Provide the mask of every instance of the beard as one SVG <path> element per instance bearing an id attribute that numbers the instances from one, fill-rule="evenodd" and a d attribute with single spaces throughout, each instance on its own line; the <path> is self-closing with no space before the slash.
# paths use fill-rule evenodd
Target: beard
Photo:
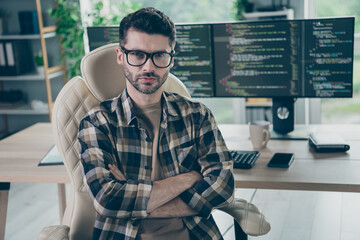
<path id="1" fill-rule="evenodd" d="M 135 89 L 140 92 L 144 94 L 152 94 L 156 92 L 165 82 L 168 76 L 170 70 L 169 69 L 166 71 L 162 77 L 154 73 L 150 72 L 139 74 L 132 74 L 126 66 L 123 66 L 124 74 L 126 78 Z M 156 79 L 156 81 L 151 83 L 141 83 L 138 79 L 142 77 L 152 77 Z"/>

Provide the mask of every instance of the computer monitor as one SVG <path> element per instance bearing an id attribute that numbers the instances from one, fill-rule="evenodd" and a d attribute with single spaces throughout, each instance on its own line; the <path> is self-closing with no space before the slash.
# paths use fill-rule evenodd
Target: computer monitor
<path id="1" fill-rule="evenodd" d="M 99 47 L 112 43 L 118 43 L 119 41 L 119 26 L 96 26 L 92 27 L 87 27 L 86 31 L 87 33 L 89 45 L 89 50 L 91 51 Z"/>
<path id="2" fill-rule="evenodd" d="M 177 35 L 175 65 L 170 71 L 175 75 L 186 85 L 192 97 L 264 97 L 273 99 L 273 128 L 277 133 L 285 134 L 294 130 L 294 101 L 298 98 L 333 98 L 352 97 L 354 26 L 354 17 L 332 18 L 297 20 L 248 21 L 220 23 L 188 24 L 176 24 Z M 94 27 L 88 29 L 90 50 L 107 43 L 117 41 L 117 27 Z"/>
<path id="3" fill-rule="evenodd" d="M 186 24 L 177 26 L 177 36 L 178 40 L 176 48 L 178 58 L 172 71 L 177 76 L 184 82 L 188 89 L 201 89 L 205 86 L 213 87 L 212 91 L 190 91 L 193 97 L 264 97 L 273 99 L 273 128 L 276 133 L 285 134 L 294 130 L 294 103 L 296 98 L 333 98 L 352 97 L 354 26 L 354 17 L 342 18 L 311 19 L 303 20 L 288 20 L 202 24 Z M 202 76 L 212 68 L 212 74 L 207 74 L 207 79 L 200 79 L 197 75 Z M 209 42 L 209 34 L 212 38 Z M 211 54 L 211 58 L 206 57 Z"/>

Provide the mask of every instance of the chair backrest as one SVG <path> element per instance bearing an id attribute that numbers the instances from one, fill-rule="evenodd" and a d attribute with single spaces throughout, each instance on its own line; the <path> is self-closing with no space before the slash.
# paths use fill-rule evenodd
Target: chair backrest
<path id="1" fill-rule="evenodd" d="M 57 96 L 53 109 L 52 124 L 55 137 L 55 142 L 58 149 L 63 160 L 71 181 L 70 195 L 65 212 L 62 224 L 70 226 L 70 239 L 91 239 L 92 231 L 95 219 L 95 210 L 91 199 L 87 189 L 83 181 L 82 167 L 79 160 L 77 134 L 80 121 L 88 111 L 104 100 L 118 96 L 125 87 L 125 78 L 121 68 L 116 61 L 116 48 L 119 44 L 110 44 L 99 48 L 85 55 L 81 63 L 81 69 L 83 78 L 79 77 L 72 78 L 63 88 Z M 190 96 L 186 88 L 181 81 L 171 74 L 164 85 L 164 90 L 171 92 L 175 92 L 188 97 Z"/>

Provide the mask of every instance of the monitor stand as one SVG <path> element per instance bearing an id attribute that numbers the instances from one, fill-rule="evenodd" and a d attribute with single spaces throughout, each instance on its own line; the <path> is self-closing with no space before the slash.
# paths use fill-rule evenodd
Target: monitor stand
<path id="1" fill-rule="evenodd" d="M 274 129 L 271 129 L 270 132 L 271 139 L 290 140 L 307 140 L 309 135 L 314 132 L 315 132 L 316 128 L 314 127 L 303 125 L 305 126 L 295 126 L 293 131 L 289 132 L 285 134 L 274 131 Z"/>
<path id="2" fill-rule="evenodd" d="M 308 126 L 300 126 L 294 127 L 294 104 L 297 99 L 290 97 L 280 97 L 278 98 L 273 98 L 273 105 L 272 109 L 273 113 L 273 128 L 270 133 L 272 139 L 284 139 L 303 140 L 307 140 L 310 133 L 315 130 Z"/>

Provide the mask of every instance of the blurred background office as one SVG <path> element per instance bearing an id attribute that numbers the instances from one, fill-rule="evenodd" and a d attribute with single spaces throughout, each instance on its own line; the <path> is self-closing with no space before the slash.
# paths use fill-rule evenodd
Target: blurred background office
<path id="1" fill-rule="evenodd" d="M 45 86 L 42 81 L 32 81 L 33 75 L 25 82 L 21 75 L 11 77 L 0 74 L 0 85 L 3 91 L 2 96 L 18 94 L 21 99 L 13 106 L 0 103 L 0 114 L 1 118 L 0 131 L 0 138 L 15 132 L 36 122 L 50 120 L 51 105 L 58 92 L 66 81 L 72 77 L 79 74 L 79 63 L 84 53 L 88 51 L 86 32 L 86 26 L 117 25 L 123 16 L 132 11 L 147 6 L 153 6 L 163 11 L 177 23 L 218 22 L 241 20 L 296 19 L 320 17 L 347 16 L 357 16 L 360 8 L 360 3 L 355 0 L 346 1 L 346 4 L 333 0 L 306 0 L 302 1 L 280 0 L 236 0 L 232 1 L 208 0 L 180 0 L 175 2 L 168 0 L 147 1 L 143 0 L 124 1 L 108 0 L 75 0 L 69 1 L 57 0 L 59 8 L 55 8 L 53 1 L 43 0 L 41 6 L 45 25 L 57 24 L 57 36 L 62 34 L 63 48 L 65 55 L 67 69 L 65 77 L 58 73 L 52 76 L 50 87 Z M 295 107 L 295 124 L 324 123 L 360 123 L 360 88 L 359 71 L 360 67 L 359 54 L 359 22 L 356 17 L 355 28 L 355 38 L 353 92 L 353 98 L 310 98 L 298 98 Z M 215 102 L 210 98 L 197 98 L 197 100 L 204 102 L 213 112 L 218 123 L 246 123 L 252 120 L 266 119 L 272 122 L 271 99 L 217 98 Z M 20 20 L 20 12 L 34 12 L 35 6 L 33 1 L 24 1 L 22 5 L 15 1 L 5 0 L 0 3 L 0 15 L 2 30 L 0 41 L 6 41 L 12 34 L 20 33 L 20 39 L 24 38 L 23 25 Z M 49 65 L 61 64 L 59 46 L 55 37 L 46 37 L 46 44 Z M 35 39 L 28 40 L 32 50 L 32 54 L 27 54 L 37 61 L 43 57 L 42 45 Z M 36 70 L 42 74 L 41 64 L 34 63 Z M 44 80 L 43 76 L 37 79 Z M 54 19 L 58 19 L 56 24 Z"/>

